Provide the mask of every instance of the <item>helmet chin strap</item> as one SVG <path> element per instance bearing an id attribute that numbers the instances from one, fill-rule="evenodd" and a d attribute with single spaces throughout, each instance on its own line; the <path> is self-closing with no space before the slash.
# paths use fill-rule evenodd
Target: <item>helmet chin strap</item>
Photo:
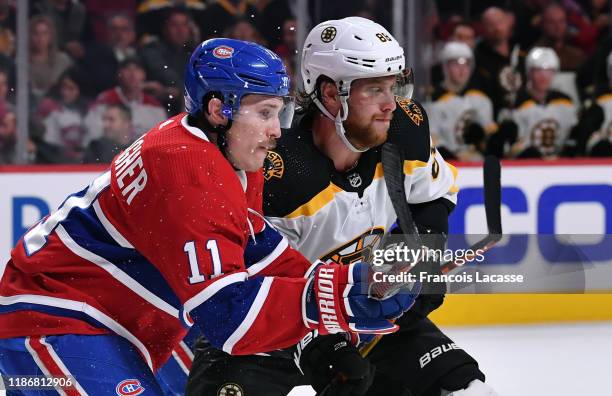
<path id="1" fill-rule="evenodd" d="M 347 96 L 340 96 L 342 108 L 338 113 L 336 117 L 332 116 L 331 114 L 320 101 L 316 96 L 317 95 L 313 93 L 311 97 L 313 101 L 323 114 L 334 122 L 335 126 L 335 130 L 337 134 L 345 145 L 349 150 L 356 153 L 360 153 L 364 152 L 368 150 L 368 148 L 362 149 L 357 149 L 354 145 L 350 143 L 346 136 L 346 132 L 343 125 L 343 121 L 347 119 L 348 113 L 348 109 Z"/>

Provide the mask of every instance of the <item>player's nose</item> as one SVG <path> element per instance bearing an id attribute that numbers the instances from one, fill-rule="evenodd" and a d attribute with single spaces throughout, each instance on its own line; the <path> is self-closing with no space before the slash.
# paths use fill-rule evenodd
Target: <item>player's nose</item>
<path id="1" fill-rule="evenodd" d="M 380 104 L 380 108 L 382 112 L 392 112 L 396 109 L 396 105 L 395 96 L 392 94 L 386 96 L 384 101 Z"/>

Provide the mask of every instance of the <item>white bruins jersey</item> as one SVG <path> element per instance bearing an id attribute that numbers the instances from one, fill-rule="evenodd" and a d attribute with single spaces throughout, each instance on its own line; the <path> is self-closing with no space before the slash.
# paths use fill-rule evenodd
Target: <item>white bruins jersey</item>
<path id="1" fill-rule="evenodd" d="M 612 93 L 606 93 L 598 97 L 596 101 L 598 105 L 602 107 L 604 112 L 604 120 L 600 129 L 593 137 L 591 140 L 594 143 L 602 139 L 608 139 L 612 142 Z"/>
<path id="2" fill-rule="evenodd" d="M 264 212 L 267 218 L 289 239 L 290 243 L 311 261 L 318 259 L 329 260 L 344 264 L 360 261 L 371 261 L 371 253 L 396 221 L 396 216 L 384 182 L 380 147 L 363 152 L 355 168 L 343 173 L 336 171 L 333 162 L 316 148 L 306 120 L 302 120 L 300 126 L 284 132 L 275 150 L 269 152 L 265 169 Z M 413 101 L 398 99 L 398 106 L 394 114 L 389 133 L 409 134 L 404 165 L 405 183 L 408 203 L 421 203 L 443 198 L 447 198 L 450 207 L 454 206 L 458 189 L 455 185 L 457 170 L 451 165 L 446 163 L 437 150 L 431 146 L 427 117 L 421 105 Z"/>
<path id="3" fill-rule="evenodd" d="M 496 126 L 493 120 L 493 108 L 492 103 L 488 96 L 480 90 L 474 89 L 469 89 L 462 93 L 455 93 L 439 89 L 432 96 L 432 101 L 425 104 L 429 119 L 429 123 L 432 136 L 437 140 L 436 145 L 440 147 L 444 147 L 453 152 L 465 149 L 463 138 L 464 129 L 471 123 L 477 123 L 487 131 L 491 132 L 495 130 Z"/>
<path id="4" fill-rule="evenodd" d="M 567 138 L 571 129 L 577 122 L 576 109 L 568 96 L 560 92 L 551 90 L 543 102 L 539 103 L 524 92 L 517 98 L 517 107 L 513 114 L 513 119 L 518 126 L 518 134 L 519 140 L 530 146 L 536 147 L 544 156 L 551 156 L 559 153 Z"/>

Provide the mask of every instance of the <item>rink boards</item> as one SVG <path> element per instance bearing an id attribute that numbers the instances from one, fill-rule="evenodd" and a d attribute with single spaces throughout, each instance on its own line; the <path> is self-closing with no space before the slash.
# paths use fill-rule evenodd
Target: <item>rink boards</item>
<path id="1" fill-rule="evenodd" d="M 521 235 L 514 236 L 490 256 L 491 265 L 506 266 L 510 269 L 528 265 L 530 270 L 540 264 L 553 268 L 565 264 L 549 262 L 529 235 L 540 234 L 612 234 L 612 160 L 578 160 L 574 161 L 509 161 L 503 163 L 502 178 L 502 214 L 504 233 Z M 443 307 L 432 315 L 436 322 L 446 325 L 612 320 L 612 289 L 602 280 L 601 267 L 612 264 L 612 248 L 599 244 L 595 262 L 590 262 L 584 285 L 595 294 L 531 294 L 529 290 L 515 290 L 516 294 L 485 294 L 449 295 Z M 98 174 L 106 168 L 98 166 L 36 166 L 32 167 L 0 167 L 0 230 L 0 262 L 5 263 L 15 242 L 32 224 L 62 203 L 68 194 L 81 190 Z M 459 173 L 457 183 L 460 189 L 459 203 L 451 218 L 450 232 L 454 234 L 485 234 L 486 230 L 482 200 L 482 170 L 478 165 L 458 163 Z"/>

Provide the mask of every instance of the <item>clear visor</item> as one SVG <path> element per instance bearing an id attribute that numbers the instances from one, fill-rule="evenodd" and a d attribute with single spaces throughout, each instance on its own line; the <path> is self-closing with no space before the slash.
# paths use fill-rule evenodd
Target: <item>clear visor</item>
<path id="1" fill-rule="evenodd" d="M 411 69 L 406 69 L 395 75 L 380 77 L 360 79 L 355 80 L 351 83 L 350 94 L 351 99 L 363 104 L 383 104 L 393 102 L 396 96 L 406 99 L 410 99 L 413 93 L 414 85 L 413 75 Z"/>
<path id="2" fill-rule="evenodd" d="M 291 96 L 279 96 L 257 95 L 253 94 L 242 97 L 240 108 L 235 112 L 233 117 L 234 121 L 249 123 L 255 126 L 260 126 L 264 127 L 271 126 L 277 126 L 284 129 L 291 127 L 295 108 L 295 98 Z"/>

